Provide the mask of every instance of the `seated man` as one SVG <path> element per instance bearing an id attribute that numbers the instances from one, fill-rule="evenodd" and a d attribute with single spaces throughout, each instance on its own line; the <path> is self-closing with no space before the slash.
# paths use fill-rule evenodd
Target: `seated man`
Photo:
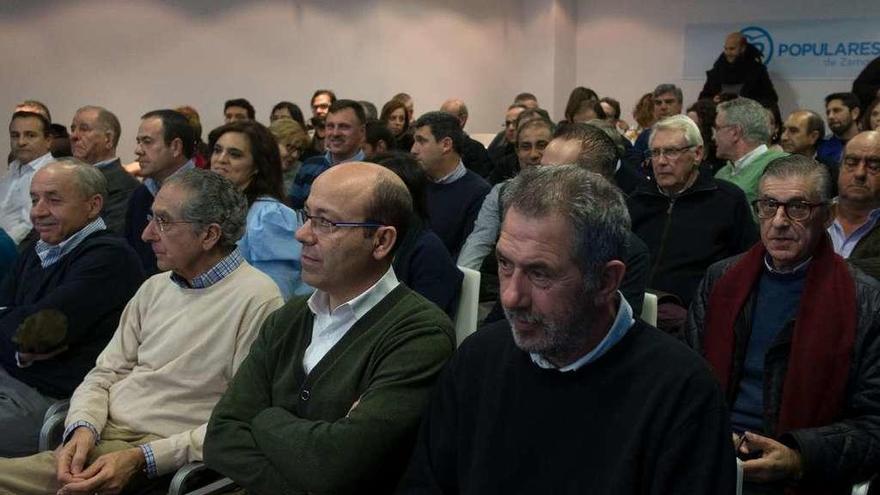
<path id="1" fill-rule="evenodd" d="M 873 277 L 880 278 L 880 217 L 880 131 L 865 131 L 852 138 L 846 146 L 838 180 L 839 194 L 834 212 L 834 222 L 827 228 L 836 253 L 847 259 Z"/>
<path id="2" fill-rule="evenodd" d="M 39 432 L 45 412 L 56 400 L 69 397 L 93 365 L 95 359 L 110 339 L 125 305 L 143 281 L 144 276 L 135 252 L 122 239 L 110 234 L 100 216 L 107 192 L 106 182 L 100 171 L 73 158 L 64 158 L 39 169 L 30 184 L 31 205 L 30 218 L 39 238 L 35 246 L 23 252 L 0 287 L 0 430 L 3 438 L 0 442 L 0 456 L 30 455 L 37 451 Z"/>
<path id="3" fill-rule="evenodd" d="M 399 239 L 404 238 L 413 205 L 405 185 L 393 172 L 375 164 L 351 163 L 334 166 L 315 179 L 303 213 L 307 220 L 296 236 L 302 243 L 303 280 L 318 290 L 308 298 L 292 299 L 265 324 L 229 390 L 215 408 L 206 435 L 205 454 L 207 465 L 238 482 L 250 494 L 303 493 L 389 493 L 396 485 L 408 459 L 430 388 L 455 346 L 451 323 L 440 309 L 398 282 L 390 263 Z"/>
<path id="4" fill-rule="evenodd" d="M 743 455 L 744 493 L 800 493 L 842 493 L 847 493 L 852 483 L 868 478 L 880 468 L 880 404 L 876 373 L 880 350 L 880 285 L 836 255 L 824 229 L 831 220 L 828 192 L 830 178 L 825 168 L 806 156 L 792 155 L 771 162 L 759 182 L 758 198 L 754 208 L 759 219 L 761 241 L 743 255 L 712 264 L 692 304 L 688 318 L 689 343 L 704 353 L 727 395 L 731 424 L 738 439 L 738 454 Z M 786 488 L 798 484 L 794 492 Z"/>
<path id="5" fill-rule="evenodd" d="M 757 240 L 757 231 L 743 191 L 729 182 L 717 180 L 699 168 L 704 152 L 703 142 L 699 129 L 691 119 L 684 115 L 676 115 L 662 120 L 654 125 L 650 138 L 650 152 L 655 181 L 642 183 L 627 200 L 633 231 L 649 248 L 653 264 L 647 284 L 649 288 L 671 294 L 668 302 L 661 301 L 658 324 L 662 329 L 676 333 L 681 332 L 689 303 L 710 264 L 745 251 Z"/>
<path id="6" fill-rule="evenodd" d="M 239 255 L 235 242 L 243 234 L 247 209 L 246 200 L 226 178 L 196 168 L 166 178 L 152 205 L 152 214 L 143 235 L 156 252 L 159 269 L 172 271 L 149 278 L 126 307 L 115 334 L 71 399 L 62 448 L 23 458 L 0 460 L 0 493 L 115 493 L 131 483 L 141 485 L 147 478 L 170 473 L 187 462 L 201 460 L 204 433 L 211 410 L 226 389 L 266 316 L 284 303 L 276 285 L 270 278 L 248 265 Z"/>
<path id="7" fill-rule="evenodd" d="M 734 494 L 736 472 L 722 393 L 704 362 L 672 338 L 633 318 L 631 307 L 617 289 L 627 267 L 623 263 L 629 220 L 621 193 L 600 176 L 571 165 L 526 168 L 504 191 L 505 214 L 497 251 L 502 302 L 508 319 L 486 327 L 467 338 L 444 372 L 433 397 L 401 493 L 584 493 L 607 494 Z"/>

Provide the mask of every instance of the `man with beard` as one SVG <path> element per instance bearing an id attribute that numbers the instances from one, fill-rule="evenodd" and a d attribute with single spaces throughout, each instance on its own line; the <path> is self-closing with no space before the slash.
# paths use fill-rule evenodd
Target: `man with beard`
<path id="1" fill-rule="evenodd" d="M 477 331 L 462 344 L 443 374 L 431 402 L 410 467 L 400 489 L 404 493 L 608 493 L 621 494 L 734 493 L 736 472 L 723 396 L 704 362 L 670 337 L 634 318 L 629 304 L 617 289 L 627 267 L 623 264 L 629 219 L 621 192 L 600 176 L 573 165 L 528 168 L 510 182 L 503 195 L 504 219 L 497 250 L 501 296 L 507 319 Z"/>
<path id="2" fill-rule="evenodd" d="M 747 42 L 746 38 L 739 31 L 726 35 L 723 51 L 707 74 L 707 79 L 698 99 L 716 99 L 722 93 L 731 94 L 756 100 L 763 105 L 770 105 L 778 102 L 778 96 L 769 77 L 766 66 L 762 62 L 763 55 L 755 46 Z"/>
<path id="3" fill-rule="evenodd" d="M 817 152 L 818 158 L 831 160 L 836 164 L 840 164 L 844 148 L 848 141 L 859 133 L 858 124 L 861 114 L 860 102 L 854 93 L 832 93 L 825 98 L 827 123 L 833 135 L 821 141 Z"/>

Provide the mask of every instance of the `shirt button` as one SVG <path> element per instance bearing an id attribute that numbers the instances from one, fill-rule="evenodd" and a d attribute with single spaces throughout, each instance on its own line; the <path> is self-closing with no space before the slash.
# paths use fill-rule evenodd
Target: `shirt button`
<path id="1" fill-rule="evenodd" d="M 303 389 L 300 394 L 300 399 L 303 401 L 308 401 L 310 397 L 310 391 L 307 389 Z"/>

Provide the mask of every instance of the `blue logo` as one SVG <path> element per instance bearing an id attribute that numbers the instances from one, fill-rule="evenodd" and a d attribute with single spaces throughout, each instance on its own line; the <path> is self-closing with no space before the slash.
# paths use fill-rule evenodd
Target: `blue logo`
<path id="1" fill-rule="evenodd" d="M 774 55 L 774 44 L 769 32 L 762 28 L 757 26 L 750 26 L 744 28 L 740 31 L 749 43 L 755 46 L 762 54 L 764 58 L 763 63 L 768 66 Z"/>

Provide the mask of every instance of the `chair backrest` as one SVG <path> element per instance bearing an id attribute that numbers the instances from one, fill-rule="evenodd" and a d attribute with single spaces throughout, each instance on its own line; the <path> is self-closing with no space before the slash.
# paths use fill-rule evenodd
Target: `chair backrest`
<path id="1" fill-rule="evenodd" d="M 648 293 L 646 292 L 644 296 L 641 318 L 645 322 L 656 327 L 657 323 L 658 303 L 658 297 L 654 294 Z"/>
<path id="2" fill-rule="evenodd" d="M 61 443 L 64 429 L 64 421 L 67 415 L 69 408 L 69 400 L 64 399 L 54 404 L 46 411 L 40 433 L 39 438 L 39 451 L 53 450 Z"/>
<path id="3" fill-rule="evenodd" d="M 456 346 L 460 345 L 465 338 L 476 330 L 478 320 L 480 272 L 469 268 L 458 266 L 459 270 L 463 273 L 462 287 L 456 312 L 455 320 Z"/>

